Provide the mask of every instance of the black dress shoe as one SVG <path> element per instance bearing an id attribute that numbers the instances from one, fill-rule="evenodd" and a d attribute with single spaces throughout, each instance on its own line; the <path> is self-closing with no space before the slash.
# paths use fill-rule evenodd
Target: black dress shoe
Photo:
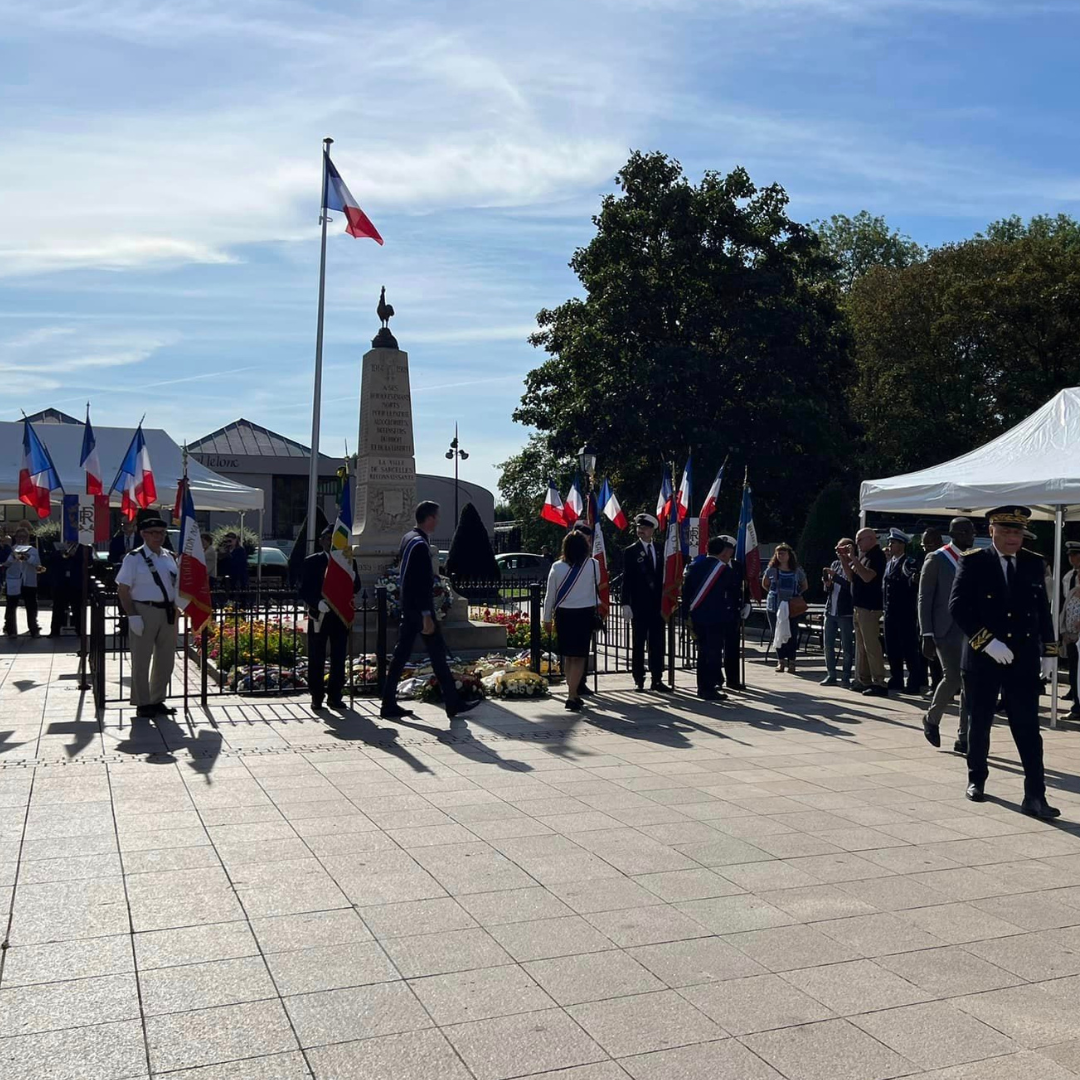
<path id="1" fill-rule="evenodd" d="M 584 697 L 588 697 L 595 696 L 595 692 L 587 686 L 584 682 L 579 689 L 579 696 Z"/>
<path id="2" fill-rule="evenodd" d="M 873 685 L 866 688 L 862 691 L 862 695 L 868 697 L 888 697 L 889 693 L 885 686 Z"/>
<path id="3" fill-rule="evenodd" d="M 968 751 L 968 745 L 966 739 L 958 738 L 954 743 L 953 749 L 955 753 L 966 756 Z"/>
<path id="4" fill-rule="evenodd" d="M 938 725 L 933 725 L 924 717 L 922 721 L 923 730 L 925 738 L 933 747 L 937 748 L 941 746 L 940 730 Z"/>
<path id="5" fill-rule="evenodd" d="M 636 692 L 645 692 L 646 688 L 643 683 L 636 683 L 634 688 Z"/>
<path id="6" fill-rule="evenodd" d="M 1044 798 L 1024 798 L 1021 808 L 1023 813 L 1040 819 L 1047 820 L 1053 819 L 1059 817 L 1061 812 L 1059 809 L 1049 806 Z"/>
<path id="7" fill-rule="evenodd" d="M 150 707 L 153 708 L 157 715 L 166 716 L 171 716 L 176 715 L 177 710 L 162 703 L 157 703 Z"/>
<path id="8" fill-rule="evenodd" d="M 579 697 L 575 699 L 568 699 L 565 704 L 565 709 L 576 712 L 582 711 L 583 707 L 583 703 Z"/>
<path id="9" fill-rule="evenodd" d="M 448 710 L 448 715 L 451 719 L 463 713 L 470 711 L 475 708 L 480 704 L 482 699 L 475 699 L 473 700 L 460 702 L 456 708 L 452 711 Z"/>
<path id="10" fill-rule="evenodd" d="M 402 708 L 396 705 L 384 706 L 380 709 L 380 718 L 387 719 L 399 719 L 405 717 L 410 717 L 415 715 L 413 711 Z"/>
<path id="11" fill-rule="evenodd" d="M 985 802 L 985 796 L 981 786 L 971 782 L 967 787 L 966 792 L 966 798 L 971 801 L 976 802 Z"/>
<path id="12" fill-rule="evenodd" d="M 669 693 L 673 693 L 673 688 L 660 681 L 655 681 L 650 685 L 650 690 L 654 692 Z"/>
<path id="13" fill-rule="evenodd" d="M 343 699 L 339 698 L 331 698 L 326 702 L 329 708 L 337 710 L 343 710 L 348 707 Z"/>
<path id="14" fill-rule="evenodd" d="M 313 698 L 311 702 L 311 708 L 315 711 L 320 710 L 323 706 L 323 700 L 320 696 L 320 698 Z"/>
<path id="15" fill-rule="evenodd" d="M 153 719 L 159 714 L 154 706 L 140 706 L 136 708 L 136 716 L 145 719 Z"/>

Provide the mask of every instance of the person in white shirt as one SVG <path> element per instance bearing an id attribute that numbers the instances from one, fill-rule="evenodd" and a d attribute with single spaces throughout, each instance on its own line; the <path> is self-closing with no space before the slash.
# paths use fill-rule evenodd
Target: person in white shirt
<path id="1" fill-rule="evenodd" d="M 21 599 L 26 610 L 30 637 L 35 638 L 40 637 L 38 618 L 37 587 L 40 562 L 38 551 L 32 546 L 29 528 L 20 525 L 15 532 L 13 546 L 2 565 L 6 587 L 5 632 L 9 638 L 17 637 L 17 608 Z"/>
<path id="2" fill-rule="evenodd" d="M 567 688 L 566 709 L 579 712 L 582 707 L 581 690 L 595 625 L 598 601 L 599 566 L 590 556 L 588 539 L 578 531 L 569 531 L 564 538 L 561 559 L 553 564 L 549 573 L 543 611 L 543 622 L 549 626 L 554 620 Z"/>
<path id="3" fill-rule="evenodd" d="M 165 520 L 152 513 L 140 520 L 139 528 L 144 543 L 125 556 L 116 577 L 121 607 L 127 615 L 131 656 L 133 701 L 139 717 L 150 718 L 174 714 L 176 710 L 165 704 L 175 660 L 177 635 L 175 606 L 178 570 L 174 555 L 163 547 L 167 533 Z"/>

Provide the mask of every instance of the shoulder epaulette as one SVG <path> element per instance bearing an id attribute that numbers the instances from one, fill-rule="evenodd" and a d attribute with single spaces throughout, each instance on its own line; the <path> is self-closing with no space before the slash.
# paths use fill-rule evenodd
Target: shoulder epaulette
<path id="1" fill-rule="evenodd" d="M 976 547 L 970 549 L 961 553 L 964 556 L 971 555 L 976 553 L 983 549 Z"/>

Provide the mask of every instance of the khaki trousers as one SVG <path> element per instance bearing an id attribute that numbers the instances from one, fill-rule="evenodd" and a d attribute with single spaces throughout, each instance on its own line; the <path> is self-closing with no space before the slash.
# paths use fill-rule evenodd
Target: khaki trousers
<path id="1" fill-rule="evenodd" d="M 885 661 L 879 631 L 882 612 L 854 607 L 854 619 L 856 650 L 856 676 L 858 683 L 868 687 L 872 685 L 884 687 L 886 683 Z"/>
<path id="2" fill-rule="evenodd" d="M 143 618 L 144 628 L 142 635 L 129 634 L 132 675 L 132 703 L 138 707 L 163 703 L 166 699 L 175 661 L 177 636 L 176 623 L 169 623 L 164 609 L 136 601 L 134 605 L 136 614 Z"/>

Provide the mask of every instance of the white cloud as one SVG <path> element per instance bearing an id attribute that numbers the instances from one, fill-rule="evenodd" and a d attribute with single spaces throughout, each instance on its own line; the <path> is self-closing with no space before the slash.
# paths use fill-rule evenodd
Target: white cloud
<path id="1" fill-rule="evenodd" d="M 55 380 L 58 375 L 76 376 L 88 370 L 127 367 L 141 363 L 163 348 L 176 344 L 181 338 L 176 333 L 143 334 L 124 331 L 96 332 L 69 326 L 50 326 L 35 329 L 0 341 L 0 375 L 20 374 L 32 376 L 31 384 L 40 389 L 39 380 L 48 380 L 53 388 L 70 384 L 71 380 Z"/>

